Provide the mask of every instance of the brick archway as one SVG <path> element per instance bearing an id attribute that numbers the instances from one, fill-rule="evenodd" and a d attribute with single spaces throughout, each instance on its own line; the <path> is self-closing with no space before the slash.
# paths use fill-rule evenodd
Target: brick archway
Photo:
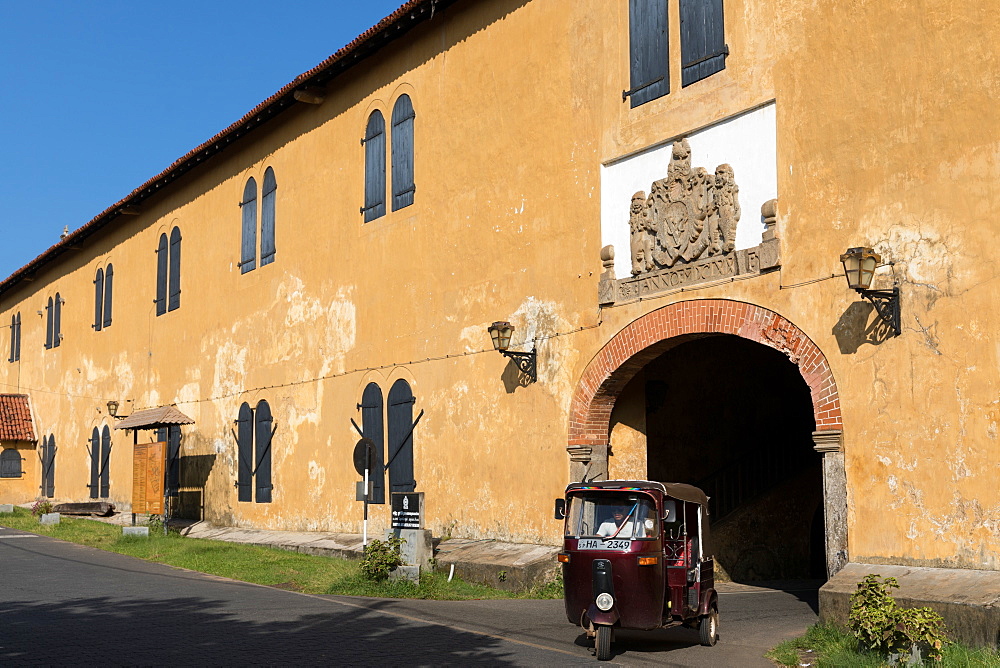
<path id="1" fill-rule="evenodd" d="M 708 299 L 677 302 L 651 312 L 635 320 L 615 335 L 598 353 L 584 371 L 572 398 L 569 417 L 567 449 L 571 460 L 571 478 L 576 479 L 599 477 L 601 465 L 606 476 L 611 412 L 622 389 L 644 366 L 686 338 L 699 335 L 726 334 L 742 337 L 780 351 L 796 365 L 810 391 L 816 430 L 812 435 L 816 450 L 823 454 L 827 565 L 831 577 L 847 560 L 846 505 L 846 476 L 841 445 L 842 416 L 837 386 L 825 355 L 803 331 L 781 315 L 759 306 L 734 300 Z M 597 472 L 590 464 L 599 463 Z"/>
<path id="2" fill-rule="evenodd" d="M 678 302 L 653 311 L 632 322 L 610 340 L 595 357 L 584 372 L 571 401 L 568 448 L 573 461 L 588 461 L 593 450 L 607 447 L 611 411 L 622 388 L 640 369 L 674 345 L 676 337 L 701 334 L 731 334 L 754 341 L 783 352 L 798 368 L 810 390 L 817 432 L 841 433 L 842 427 L 841 409 L 836 384 L 825 356 L 803 331 L 777 313 L 749 303 L 729 300 L 714 299 Z"/>

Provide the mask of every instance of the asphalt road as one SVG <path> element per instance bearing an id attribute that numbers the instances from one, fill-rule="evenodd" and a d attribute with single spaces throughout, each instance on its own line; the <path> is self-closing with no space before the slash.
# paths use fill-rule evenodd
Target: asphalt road
<path id="1" fill-rule="evenodd" d="M 578 628 L 566 622 L 561 601 L 419 601 L 310 596 L 187 571 L 0 527 L 0 665 L 319 665 L 595 665 L 591 647 Z M 715 648 L 699 647 L 694 631 L 618 632 L 612 665 L 769 666 L 762 653 L 781 640 L 801 633 L 814 620 L 815 588 L 799 592 L 744 588 L 721 594 L 721 640 Z"/>

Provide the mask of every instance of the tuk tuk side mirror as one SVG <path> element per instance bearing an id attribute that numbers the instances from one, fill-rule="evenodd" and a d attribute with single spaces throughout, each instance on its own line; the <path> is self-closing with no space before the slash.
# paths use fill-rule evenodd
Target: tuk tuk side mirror
<path id="1" fill-rule="evenodd" d="M 560 498 L 555 500 L 554 518 L 558 520 L 563 520 L 566 516 L 566 502 L 564 498 Z"/>

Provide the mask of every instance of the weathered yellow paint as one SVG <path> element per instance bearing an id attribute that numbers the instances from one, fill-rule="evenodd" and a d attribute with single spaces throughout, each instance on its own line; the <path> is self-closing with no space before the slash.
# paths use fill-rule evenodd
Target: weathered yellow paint
<path id="1" fill-rule="evenodd" d="M 1000 17 L 988 4 L 732 0 L 726 3 L 726 37 L 731 53 L 725 71 L 681 89 L 677 2 L 671 1 L 671 94 L 634 109 L 620 101 L 628 80 L 628 12 L 625 0 L 460 2 L 336 79 L 322 105 L 298 105 L 145 202 L 139 217 L 122 217 L 109 231 L 0 297 L 0 324 L 22 313 L 22 362 L 0 365 L 5 390 L 30 393 L 40 434 L 55 434 L 58 444 L 56 499 L 84 500 L 90 465 L 83 444 L 93 427 L 108 423 L 105 403 L 117 398 L 124 412 L 173 402 L 197 423 L 184 429 L 183 453 L 212 460 L 204 491 L 204 517 L 214 523 L 282 529 L 361 531 L 350 453 L 358 436 L 350 422 L 367 382 L 378 382 L 385 396 L 395 379 L 407 378 L 425 415 L 415 433 L 415 477 L 426 498 L 428 527 L 438 534 L 548 543 L 558 541 L 560 527 L 550 517 L 551 503 L 569 479 L 566 440 L 569 402 L 587 364 L 616 333 L 642 315 L 681 298 L 726 298 L 758 304 L 793 321 L 824 351 L 838 385 L 843 412 L 852 558 L 1000 570 L 1000 520 L 997 376 L 996 235 L 1000 150 L 995 51 Z M 777 109 L 780 272 L 600 310 L 595 297 L 600 266 L 600 166 L 773 102 Z M 378 108 L 389 119 L 395 99 L 410 94 L 415 110 L 415 204 L 365 225 L 357 211 L 363 199 L 363 132 L 368 114 Z M 903 335 L 876 345 L 855 343 L 862 324 L 842 317 L 857 297 L 838 275 L 840 252 L 859 244 L 872 244 L 893 267 L 903 293 Z M 237 503 L 233 422 L 241 403 L 268 400 L 276 420 L 272 504 Z M 269 166 L 277 179 L 276 262 L 241 276 L 239 203 L 247 177 L 260 181 Z M 182 307 L 158 318 L 153 308 L 156 242 L 176 224 L 183 231 Z M 611 475 L 644 475 L 643 419 L 625 403 L 613 424 Z M 516 324 L 515 349 L 538 348 L 539 383 L 523 387 L 509 363 L 491 350 L 486 325 L 503 318 Z M 109 262 L 115 267 L 114 325 L 98 334 L 91 330 L 94 272 Z M 110 499 L 124 510 L 131 485 L 130 438 L 116 431 Z M 43 350 L 45 321 L 34 314 L 57 290 L 64 298 L 62 346 Z M 0 485 L 0 501 L 26 502 L 36 494 L 38 470 L 27 460 L 32 489 Z M 372 531 L 386 527 L 388 508 L 374 508 Z M 755 224 L 758 212 L 744 209 L 742 225 Z"/>

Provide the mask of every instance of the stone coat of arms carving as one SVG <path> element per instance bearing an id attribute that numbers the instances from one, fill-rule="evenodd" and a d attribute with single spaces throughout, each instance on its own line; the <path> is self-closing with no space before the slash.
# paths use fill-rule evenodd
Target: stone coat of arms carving
<path id="1" fill-rule="evenodd" d="M 642 190 L 633 195 L 630 208 L 632 274 L 636 275 L 733 252 L 735 245 L 736 227 L 741 215 L 733 169 L 727 164 L 718 165 L 713 176 L 702 167 L 692 168 L 690 146 L 686 139 L 674 143 L 666 177 L 653 183 L 648 198 Z"/>

